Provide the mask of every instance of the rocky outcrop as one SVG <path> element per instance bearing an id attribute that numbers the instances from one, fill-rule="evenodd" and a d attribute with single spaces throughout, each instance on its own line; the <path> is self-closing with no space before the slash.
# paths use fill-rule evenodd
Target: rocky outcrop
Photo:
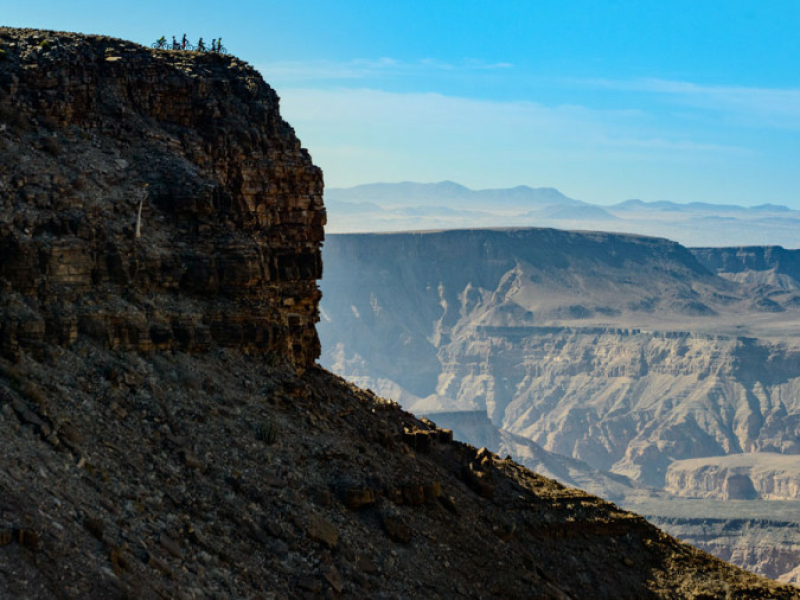
<path id="1" fill-rule="evenodd" d="M 278 98 L 257 72 L 238 59 L 214 54 L 155 51 L 115 39 L 48 32 L 0 29 L 0 241 L 2 301 L 0 308 L 0 346 L 5 357 L 53 344 L 66 345 L 85 335 L 116 349 L 198 351 L 218 346 L 289 355 L 299 366 L 310 365 L 320 352 L 315 327 L 319 295 L 315 280 L 321 276 L 320 247 L 323 235 L 322 175 L 279 112 Z"/>
<path id="2" fill-rule="evenodd" d="M 794 500 L 800 497 L 800 456 L 779 454 L 766 452 L 762 453 L 746 453 L 676 461 L 670 464 L 667 471 L 665 489 L 677 495 L 688 497 L 742 500 L 751 500 L 757 498 L 769 500 Z"/>

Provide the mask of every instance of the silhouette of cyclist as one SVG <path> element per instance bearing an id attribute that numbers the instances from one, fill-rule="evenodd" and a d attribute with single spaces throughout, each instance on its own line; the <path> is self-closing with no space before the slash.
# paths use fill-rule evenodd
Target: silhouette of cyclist
<path id="1" fill-rule="evenodd" d="M 175 36 L 173 34 L 172 39 L 172 49 L 174 50 L 178 50 L 180 49 L 180 45 L 179 44 L 176 40 Z"/>
<path id="2" fill-rule="evenodd" d="M 187 37 L 185 33 L 184 32 L 181 45 L 181 49 L 184 50 L 185 50 L 187 42 Z"/>
<path id="3" fill-rule="evenodd" d="M 197 46 L 197 51 L 200 52 L 204 52 L 206 49 L 202 37 L 200 37 Z"/>

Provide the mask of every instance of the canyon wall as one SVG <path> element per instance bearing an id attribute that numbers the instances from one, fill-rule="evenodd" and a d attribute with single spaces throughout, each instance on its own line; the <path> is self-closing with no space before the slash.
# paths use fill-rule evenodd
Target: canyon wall
<path id="1" fill-rule="evenodd" d="M 761 285 L 766 294 L 774 294 L 781 290 L 800 290 L 800 250 L 788 249 L 778 246 L 747 246 L 749 247 L 693 248 L 691 251 L 699 261 L 711 271 L 730 280 Z"/>
<path id="2" fill-rule="evenodd" d="M 710 530 L 700 546 L 758 572 L 796 582 L 786 563 L 799 556 L 800 540 L 792 538 L 779 547 L 757 540 L 775 529 L 758 516 L 766 501 L 795 499 L 800 482 L 800 317 L 797 292 L 783 249 L 686 249 L 668 240 L 612 234 L 532 229 L 329 236 L 325 251 L 326 273 L 320 328 L 325 366 L 461 433 L 467 441 L 509 454 L 532 468 L 646 514 L 673 534 L 697 543 L 697 532 L 674 524 L 715 519 L 719 501 L 735 500 L 752 508 L 730 518 L 746 525 L 748 536 L 729 535 L 721 528 Z M 661 515 L 650 506 L 656 498 L 701 498 L 706 504 L 691 514 Z M 757 466 L 745 458 L 758 457 Z"/>
<path id="3" fill-rule="evenodd" d="M 299 366 L 310 365 L 320 353 L 315 327 L 319 294 L 315 281 L 321 276 L 320 250 L 325 219 L 322 175 L 279 112 L 279 98 L 256 71 L 237 58 L 215 54 L 156 51 L 116 39 L 49 32 L 0 29 L 0 274 L 3 301 L 0 310 L 0 349 L 6 357 L 54 343 L 66 345 L 85 335 L 116 349 L 175 349 L 193 351 L 232 346 L 288 356 Z"/>
<path id="4" fill-rule="evenodd" d="M 391 395 L 422 415 L 455 410 L 484 410 L 495 425 L 556 452 L 661 488 L 672 461 L 747 452 L 800 453 L 797 426 L 800 421 L 800 352 L 797 345 L 797 291 L 731 281 L 704 267 L 689 250 L 666 240 L 616 234 L 561 232 L 553 230 L 511 230 L 503 231 L 454 231 L 437 233 L 331 236 L 326 251 L 325 299 L 320 330 L 326 348 L 322 361 L 337 371 Z"/>

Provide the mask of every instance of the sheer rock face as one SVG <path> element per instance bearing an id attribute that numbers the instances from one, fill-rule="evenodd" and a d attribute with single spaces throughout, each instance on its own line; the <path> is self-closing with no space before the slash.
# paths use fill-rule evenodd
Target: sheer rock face
<path id="1" fill-rule="evenodd" d="M 322 174 L 279 113 L 279 98 L 256 71 L 234 57 L 184 52 L 156 51 L 111 38 L 26 30 L 0 29 L 0 299 L 0 349 L 6 358 L 50 344 L 67 344 L 86 334 L 113 349 L 198 351 L 220 346 L 288 356 L 299 366 L 310 365 L 320 353 L 315 327 L 320 296 L 316 283 L 322 269 L 320 254 L 325 219 Z M 137 214 L 141 203 L 141 217 L 137 236 Z"/>
<path id="2" fill-rule="evenodd" d="M 674 494 L 688 497 L 730 500 L 751 500 L 757 498 L 772 500 L 795 500 L 800 498 L 800 457 L 796 454 L 781 454 L 768 452 L 734 454 L 722 457 L 716 456 L 676 461 L 670 464 L 666 476 L 666 489 Z"/>

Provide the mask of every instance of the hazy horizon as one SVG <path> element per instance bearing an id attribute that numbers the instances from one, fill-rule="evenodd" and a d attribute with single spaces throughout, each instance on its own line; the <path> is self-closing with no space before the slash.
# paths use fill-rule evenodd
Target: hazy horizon
<path id="1" fill-rule="evenodd" d="M 690 247 L 779 246 L 789 249 L 800 248 L 800 211 L 775 203 L 763 203 L 750 206 L 694 202 L 675 202 L 668 200 L 645 201 L 634 199 L 603 205 L 569 197 L 556 188 L 520 186 L 474 190 L 453 181 L 425 183 L 407 181 L 398 183 L 374 183 L 345 188 L 327 188 L 325 194 L 328 216 L 327 233 L 382 233 L 432 230 L 531 227 L 613 232 L 666 238 Z"/>

